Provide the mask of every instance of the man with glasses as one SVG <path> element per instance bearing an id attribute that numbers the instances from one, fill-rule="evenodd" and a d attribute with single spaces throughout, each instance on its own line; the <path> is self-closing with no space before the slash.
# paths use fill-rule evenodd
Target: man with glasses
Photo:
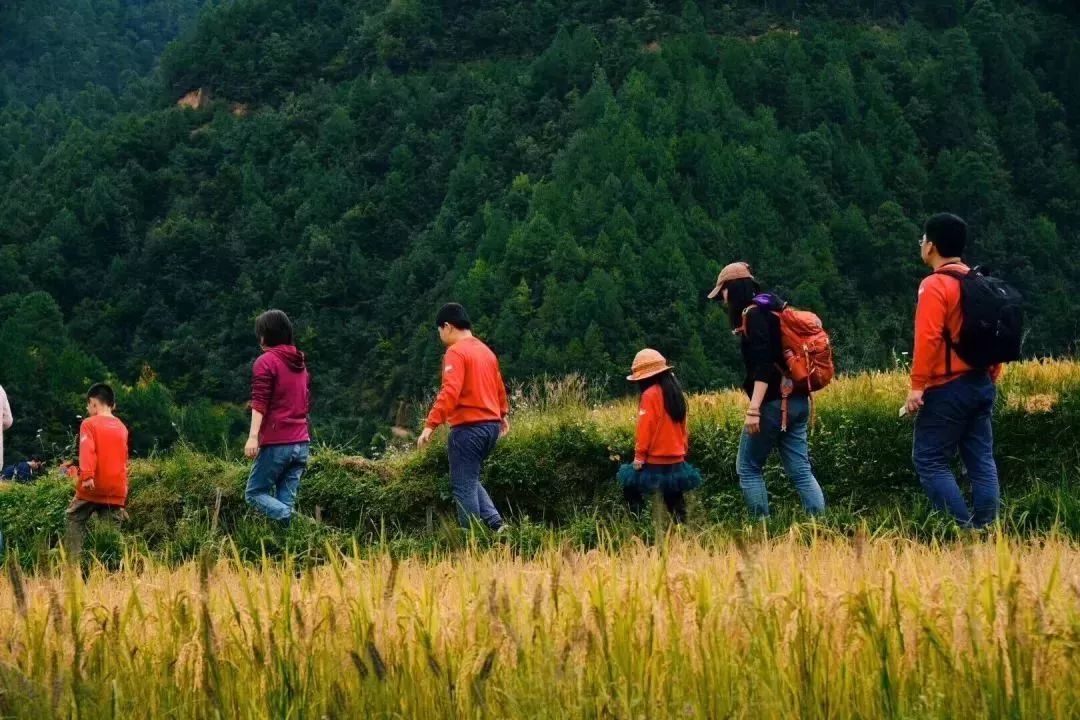
<path id="1" fill-rule="evenodd" d="M 971 271 L 962 259 L 967 240 L 967 224 L 953 214 L 937 214 L 927 220 L 919 243 L 921 259 L 933 271 L 920 285 L 915 320 L 915 342 L 910 388 L 904 409 L 907 413 L 916 414 L 913 443 L 913 462 L 921 483 L 936 509 L 949 512 L 963 528 L 980 528 L 995 521 L 999 506 L 999 480 L 993 453 L 992 411 L 996 394 L 995 382 L 1001 366 L 974 368 L 957 354 L 955 348 L 963 325 L 961 278 Z M 972 483 L 973 510 L 969 508 L 950 466 L 958 451 Z"/>
<path id="2" fill-rule="evenodd" d="M 466 528 L 476 518 L 496 532 L 504 531 L 506 525 L 480 481 L 481 467 L 499 439 L 509 431 L 507 394 L 496 356 L 485 344 L 472 334 L 470 319 L 464 307 L 456 303 L 448 303 L 438 311 L 435 322 L 441 342 L 447 347 L 443 363 L 441 389 L 418 440 L 418 446 L 422 447 L 430 442 L 433 432 L 445 422 L 451 426 L 448 447 L 452 491 L 458 507 L 459 522 Z"/>

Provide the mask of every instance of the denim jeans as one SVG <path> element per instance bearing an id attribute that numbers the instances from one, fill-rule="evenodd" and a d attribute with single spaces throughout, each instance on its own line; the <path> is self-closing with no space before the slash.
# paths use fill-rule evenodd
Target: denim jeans
<path id="1" fill-rule="evenodd" d="M 791 396 L 788 400 L 788 422 L 786 431 L 782 431 L 782 401 L 778 399 L 764 404 L 761 409 L 760 432 L 751 436 L 744 427 L 738 452 L 737 469 L 744 498 L 751 514 L 761 517 L 769 516 L 769 506 L 763 471 L 767 460 L 774 448 L 779 448 L 782 463 L 786 474 L 796 487 L 806 512 L 813 514 L 821 513 L 825 507 L 823 492 L 814 475 L 810 463 L 808 445 L 809 399 L 804 396 Z"/>
<path id="2" fill-rule="evenodd" d="M 248 504 L 256 508 L 271 519 L 288 524 L 292 515 L 301 477 L 307 466 L 309 457 L 309 442 L 280 445 L 270 445 L 261 447 L 253 465 L 246 488 L 245 497 Z"/>
<path id="3" fill-rule="evenodd" d="M 459 522 L 464 527 L 468 527 L 473 517 L 478 518 L 490 528 L 497 529 L 503 525 L 503 521 L 485 489 L 480 482 L 481 465 L 495 447 L 500 435 L 501 423 L 489 422 L 455 426 L 450 431 L 448 449 L 452 490 L 456 502 Z"/>
<path id="4" fill-rule="evenodd" d="M 934 507 L 939 510 L 949 512 L 962 527 L 982 527 L 996 520 L 999 506 L 999 479 L 993 451 L 992 411 L 996 396 L 996 386 L 984 371 L 962 376 L 944 385 L 926 390 L 923 399 L 924 404 L 915 418 L 912 459 L 921 483 Z M 968 506 L 950 466 L 958 451 L 972 485 L 974 513 Z"/>

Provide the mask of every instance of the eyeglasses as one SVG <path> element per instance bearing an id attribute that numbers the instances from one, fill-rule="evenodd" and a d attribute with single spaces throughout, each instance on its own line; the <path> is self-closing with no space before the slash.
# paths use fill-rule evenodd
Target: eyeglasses
<path id="1" fill-rule="evenodd" d="M 918 243 L 918 244 L 920 248 L 926 244 L 930 242 L 926 237 L 925 235 L 919 238 Z"/>

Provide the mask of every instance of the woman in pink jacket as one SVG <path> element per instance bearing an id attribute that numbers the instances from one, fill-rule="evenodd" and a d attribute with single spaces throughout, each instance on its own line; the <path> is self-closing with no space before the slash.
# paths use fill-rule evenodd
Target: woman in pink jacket
<path id="1" fill-rule="evenodd" d="M 255 461 L 250 474 L 245 494 L 246 501 L 270 518 L 288 526 L 291 520 L 301 477 L 307 466 L 309 457 L 309 375 L 304 354 L 294 346 L 293 327 L 287 315 L 279 310 L 269 310 L 256 319 L 256 334 L 263 352 L 254 363 L 251 392 L 252 419 L 249 437 L 245 446 L 245 455 Z"/>

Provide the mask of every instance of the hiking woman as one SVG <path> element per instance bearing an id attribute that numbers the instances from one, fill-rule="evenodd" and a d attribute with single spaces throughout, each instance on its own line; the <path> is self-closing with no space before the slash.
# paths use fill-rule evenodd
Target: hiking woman
<path id="1" fill-rule="evenodd" d="M 617 476 L 623 488 L 624 496 L 633 511 L 641 511 L 648 494 L 659 491 L 676 523 L 682 523 L 686 518 L 685 492 L 699 487 L 702 479 L 698 470 L 685 461 L 688 448 L 687 401 L 679 384 L 665 358 L 657 350 L 645 349 L 636 354 L 628 380 L 638 385 L 640 396 L 635 437 L 635 455 L 633 463 L 622 465 Z"/>
<path id="2" fill-rule="evenodd" d="M 796 487 L 805 510 L 811 514 L 821 513 L 825 507 L 825 500 L 820 486 L 812 471 L 808 447 L 808 430 L 810 414 L 810 397 L 805 387 L 792 387 L 783 370 L 785 366 L 778 314 L 787 304 L 775 294 L 763 292 L 746 262 L 735 262 L 724 267 L 709 298 L 720 298 L 727 306 L 729 321 L 734 334 L 738 335 L 746 373 L 743 387 L 749 399 L 746 411 L 737 460 L 737 470 L 744 499 L 752 515 L 763 518 L 769 516 L 769 503 L 763 472 L 766 461 L 774 449 L 778 447 L 785 473 Z M 784 392 L 788 395 L 785 409 Z"/>

